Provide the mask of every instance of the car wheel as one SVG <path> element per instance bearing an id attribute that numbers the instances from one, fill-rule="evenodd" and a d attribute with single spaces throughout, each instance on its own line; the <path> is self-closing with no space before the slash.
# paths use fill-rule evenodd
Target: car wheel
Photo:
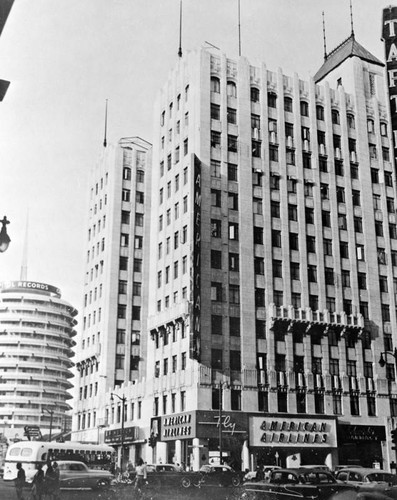
<path id="1" fill-rule="evenodd" d="M 232 485 L 235 486 L 239 486 L 241 481 L 240 482 L 240 478 L 238 476 L 234 476 L 232 479 Z"/>
<path id="2" fill-rule="evenodd" d="M 185 477 L 182 478 L 181 482 L 181 486 L 184 488 L 189 488 L 191 485 L 191 480 L 190 478 L 185 476 Z"/>
<path id="3" fill-rule="evenodd" d="M 109 486 L 109 481 L 106 479 L 99 479 L 96 484 L 96 489 L 103 489 Z"/>

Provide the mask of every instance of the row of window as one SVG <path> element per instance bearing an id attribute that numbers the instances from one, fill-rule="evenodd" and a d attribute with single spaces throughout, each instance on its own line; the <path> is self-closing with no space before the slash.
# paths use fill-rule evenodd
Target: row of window
<path id="1" fill-rule="evenodd" d="M 170 299 L 170 295 L 166 295 L 164 299 L 164 303 L 160 300 L 157 301 L 157 311 L 159 312 L 162 310 L 163 304 L 165 309 L 167 309 L 171 306 Z M 174 304 L 178 304 L 180 300 L 179 291 L 174 291 L 173 294 L 173 302 Z M 188 296 L 188 294 L 187 296 L 188 290 L 186 286 L 182 288 L 182 300 L 187 300 Z"/>
<path id="2" fill-rule="evenodd" d="M 155 396 L 153 403 L 153 416 L 159 416 L 161 410 L 164 415 L 169 413 L 173 414 L 179 411 L 180 412 L 186 411 L 186 391 L 181 390 L 179 394 L 179 409 L 177 409 L 176 400 L 176 393 L 171 393 L 171 403 L 169 408 L 168 401 L 168 395 L 164 393 L 161 399 L 162 407 L 160 411 L 160 398 Z"/>
<path id="3" fill-rule="evenodd" d="M 93 199 L 94 195 L 98 195 L 100 189 L 101 190 L 105 187 L 103 186 L 108 184 L 108 173 L 106 173 L 105 176 L 105 181 L 102 176 L 101 180 L 95 184 L 95 189 L 93 188 L 91 188 L 91 199 Z"/>
<path id="4" fill-rule="evenodd" d="M 168 373 L 175 373 L 179 370 L 185 370 L 187 362 L 187 356 L 186 352 L 181 352 L 180 366 L 178 368 L 178 355 L 173 355 L 170 359 L 165 357 L 162 361 L 162 371 L 161 368 L 161 361 L 159 360 L 155 362 L 154 371 L 154 375 L 157 379 L 161 375 L 168 375 Z"/>
<path id="5" fill-rule="evenodd" d="M 161 289 L 163 282 L 163 273 L 164 275 L 164 280 L 165 284 L 169 283 L 171 279 L 171 269 L 170 265 L 165 267 L 164 274 L 162 270 L 158 271 L 157 276 L 157 287 Z M 173 274 L 172 279 L 177 279 L 179 275 L 179 261 L 175 261 L 173 265 Z M 187 274 L 187 256 L 183 256 L 182 261 L 182 274 Z"/>
<path id="6" fill-rule="evenodd" d="M 292 394 L 288 394 L 284 389 L 277 392 L 277 412 L 286 413 L 293 410 L 289 406 L 289 401 L 288 396 L 293 397 Z M 351 392 L 349 397 L 350 415 L 360 416 L 360 403 L 363 399 L 357 393 Z M 325 394 L 321 391 L 314 393 L 314 413 L 319 414 L 325 414 Z M 342 402 L 345 402 L 345 397 L 342 401 L 342 395 L 334 392 L 332 395 L 332 413 L 335 415 L 344 415 Z M 307 413 L 307 397 L 306 392 L 296 392 L 296 413 Z M 266 391 L 258 391 L 258 411 L 269 412 L 269 393 Z M 365 397 L 367 405 L 367 412 L 368 416 L 376 416 L 376 400 L 375 396 L 368 393 Z M 394 415 L 397 415 L 397 399 L 394 407 Z"/>
<path id="7" fill-rule="evenodd" d="M 170 102 L 168 106 L 168 116 L 170 119 L 173 117 L 174 107 L 174 103 Z M 189 85 L 186 85 L 184 91 L 184 101 L 188 103 L 189 95 Z M 176 109 L 178 112 L 181 108 L 181 94 L 177 94 L 176 105 Z M 161 114 L 160 123 L 161 126 L 164 126 L 165 122 L 166 115 L 166 111 L 164 109 Z"/>
<path id="8" fill-rule="evenodd" d="M 88 231 L 88 241 L 95 237 L 97 231 L 98 233 L 102 230 L 100 229 L 105 229 L 106 221 L 106 215 L 104 215 L 101 220 L 100 218 L 96 224 L 93 224 L 92 229 L 90 228 Z M 102 225 L 101 223 L 102 221 Z"/>

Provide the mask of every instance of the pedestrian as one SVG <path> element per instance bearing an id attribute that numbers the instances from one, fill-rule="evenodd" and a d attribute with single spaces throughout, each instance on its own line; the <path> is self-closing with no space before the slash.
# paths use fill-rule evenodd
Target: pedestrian
<path id="1" fill-rule="evenodd" d="M 47 464 L 47 469 L 45 475 L 45 492 L 47 500 L 54 500 L 54 495 L 53 493 L 55 484 L 54 471 L 53 467 L 49 461 Z"/>
<path id="2" fill-rule="evenodd" d="M 17 499 L 20 500 L 24 500 L 23 493 L 23 487 L 25 486 L 26 480 L 26 476 L 25 471 L 22 466 L 21 461 L 16 464 L 17 471 L 18 470 L 16 479 L 15 480 L 15 484 Z"/>
<path id="3" fill-rule="evenodd" d="M 136 468 L 135 490 L 140 491 L 143 485 L 147 478 L 147 468 L 145 463 L 144 463 L 142 458 L 139 458 L 138 461 Z"/>
<path id="4" fill-rule="evenodd" d="M 42 465 L 38 463 L 37 468 L 37 472 L 36 472 L 32 482 L 32 494 L 33 500 L 42 500 L 44 495 L 44 472 L 42 469 Z"/>
<path id="5" fill-rule="evenodd" d="M 262 481 L 264 478 L 264 474 L 263 467 L 262 467 L 259 465 L 257 465 L 256 471 L 256 475 L 255 479 L 258 481 Z"/>
<path id="6" fill-rule="evenodd" d="M 53 499 L 55 500 L 59 500 L 60 498 L 60 471 L 57 462 L 53 462 L 52 467 L 53 465 L 53 474 L 54 479 L 53 488 Z"/>

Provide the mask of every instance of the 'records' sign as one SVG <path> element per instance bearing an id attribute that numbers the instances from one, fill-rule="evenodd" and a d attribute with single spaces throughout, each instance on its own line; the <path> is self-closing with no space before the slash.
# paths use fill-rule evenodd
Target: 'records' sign
<path id="1" fill-rule="evenodd" d="M 10 282 L 4 282 L 0 283 L 0 290 L 23 289 L 43 291 L 60 295 L 60 289 L 45 283 L 36 282 L 28 281 L 12 281 Z"/>

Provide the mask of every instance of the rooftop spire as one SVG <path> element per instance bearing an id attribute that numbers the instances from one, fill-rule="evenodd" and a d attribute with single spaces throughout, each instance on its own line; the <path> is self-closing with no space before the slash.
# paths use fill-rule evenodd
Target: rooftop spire
<path id="1" fill-rule="evenodd" d="M 28 247 L 28 236 L 29 216 L 29 212 L 27 212 L 26 219 L 25 236 L 23 249 L 22 260 L 20 276 L 20 280 L 23 281 L 27 281 L 27 269 Z"/>
<path id="2" fill-rule="evenodd" d="M 178 55 L 181 59 L 182 55 L 182 0 L 180 0 L 180 13 L 179 26 L 179 44 Z"/>
<path id="3" fill-rule="evenodd" d="M 106 99 L 105 112 L 105 121 L 104 138 L 103 145 L 106 149 L 107 145 L 107 121 L 108 103 L 108 99 Z"/>
<path id="4" fill-rule="evenodd" d="M 351 36 L 354 37 L 354 30 L 353 15 L 352 0 L 350 0 L 350 12 L 351 28 Z"/>
<path id="5" fill-rule="evenodd" d="M 324 54 L 324 60 L 328 59 L 327 58 L 326 41 L 325 21 L 325 15 L 323 10 L 322 15 L 323 32 L 323 36 Z"/>
<path id="6" fill-rule="evenodd" d="M 241 56 L 241 24 L 240 7 L 240 0 L 238 0 L 238 32 L 239 50 L 239 56 Z"/>

